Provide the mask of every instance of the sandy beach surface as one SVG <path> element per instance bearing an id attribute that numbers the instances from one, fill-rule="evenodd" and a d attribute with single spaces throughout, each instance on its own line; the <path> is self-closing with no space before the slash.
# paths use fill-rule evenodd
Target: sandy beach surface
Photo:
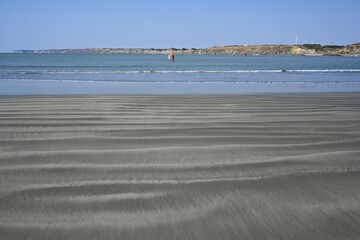
<path id="1" fill-rule="evenodd" d="M 34 96 L 0 97 L 0 239 L 165 239 L 338 239 L 360 239 L 360 93 L 322 94 L 294 94 L 199 96 Z"/>

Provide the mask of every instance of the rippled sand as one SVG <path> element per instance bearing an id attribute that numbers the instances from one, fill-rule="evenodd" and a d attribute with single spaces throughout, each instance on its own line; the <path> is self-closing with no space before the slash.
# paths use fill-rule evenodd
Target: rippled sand
<path id="1" fill-rule="evenodd" d="M 281 95 L 207 96 L 78 96 L 0 97 L 0 239 L 226 239 L 360 239 L 360 94 L 303 94 Z"/>

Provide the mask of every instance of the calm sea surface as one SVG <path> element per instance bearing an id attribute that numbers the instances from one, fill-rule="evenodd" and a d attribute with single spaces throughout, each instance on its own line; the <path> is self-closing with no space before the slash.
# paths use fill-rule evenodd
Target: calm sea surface
<path id="1" fill-rule="evenodd" d="M 256 56 L 198 55 L 177 55 L 174 62 L 169 62 L 166 55 L 76 54 L 7 54 L 0 54 L 0 95 L 43 94 L 134 94 L 213 93 L 251 93 L 274 92 L 360 92 L 360 57 L 301 56 Z"/>

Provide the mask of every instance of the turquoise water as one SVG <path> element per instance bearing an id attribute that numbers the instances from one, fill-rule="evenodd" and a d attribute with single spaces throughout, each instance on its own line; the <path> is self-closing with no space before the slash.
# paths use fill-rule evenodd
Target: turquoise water
<path id="1" fill-rule="evenodd" d="M 169 62 L 166 55 L 76 54 L 0 54 L 0 95 L 29 94 L 112 94 L 121 93 L 130 94 L 215 93 L 297 92 L 360 92 L 360 57 L 300 56 L 256 56 L 200 55 L 177 55 L 174 62 Z"/>

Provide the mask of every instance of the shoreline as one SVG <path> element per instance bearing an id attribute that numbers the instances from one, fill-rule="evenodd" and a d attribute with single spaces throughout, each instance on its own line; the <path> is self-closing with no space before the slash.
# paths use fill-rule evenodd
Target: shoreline
<path id="1" fill-rule="evenodd" d="M 100 97 L 163 97 L 170 97 L 168 98 L 177 97 L 234 97 L 257 96 L 267 96 L 272 97 L 281 96 L 285 97 L 286 96 L 290 97 L 293 96 L 312 96 L 314 97 L 324 95 L 360 95 L 360 92 L 355 91 L 353 92 L 349 91 L 339 92 L 333 91 L 335 92 L 255 92 L 233 93 L 159 93 L 154 93 L 148 94 L 138 93 L 134 94 L 132 93 L 128 93 L 96 94 L 87 93 L 79 94 L 71 94 L 73 93 L 65 94 L 40 94 L 18 95 L 0 95 L 0 98 L 26 98 L 39 97 L 60 98 L 83 97 L 92 97 L 96 98 Z"/>
<path id="2" fill-rule="evenodd" d="M 222 95 L 237 95 L 241 95 L 281 93 L 316 93 L 339 92 L 360 93 L 360 83 L 351 81 L 336 82 L 330 81 L 326 83 L 308 82 L 291 82 L 285 83 L 273 81 L 253 83 L 253 82 L 194 82 L 131 82 L 79 81 L 45 81 L 37 80 L 33 81 L 11 80 L 0 80 L 0 96 L 20 95 L 74 95 L 78 94 L 83 95 L 168 95 Z"/>

